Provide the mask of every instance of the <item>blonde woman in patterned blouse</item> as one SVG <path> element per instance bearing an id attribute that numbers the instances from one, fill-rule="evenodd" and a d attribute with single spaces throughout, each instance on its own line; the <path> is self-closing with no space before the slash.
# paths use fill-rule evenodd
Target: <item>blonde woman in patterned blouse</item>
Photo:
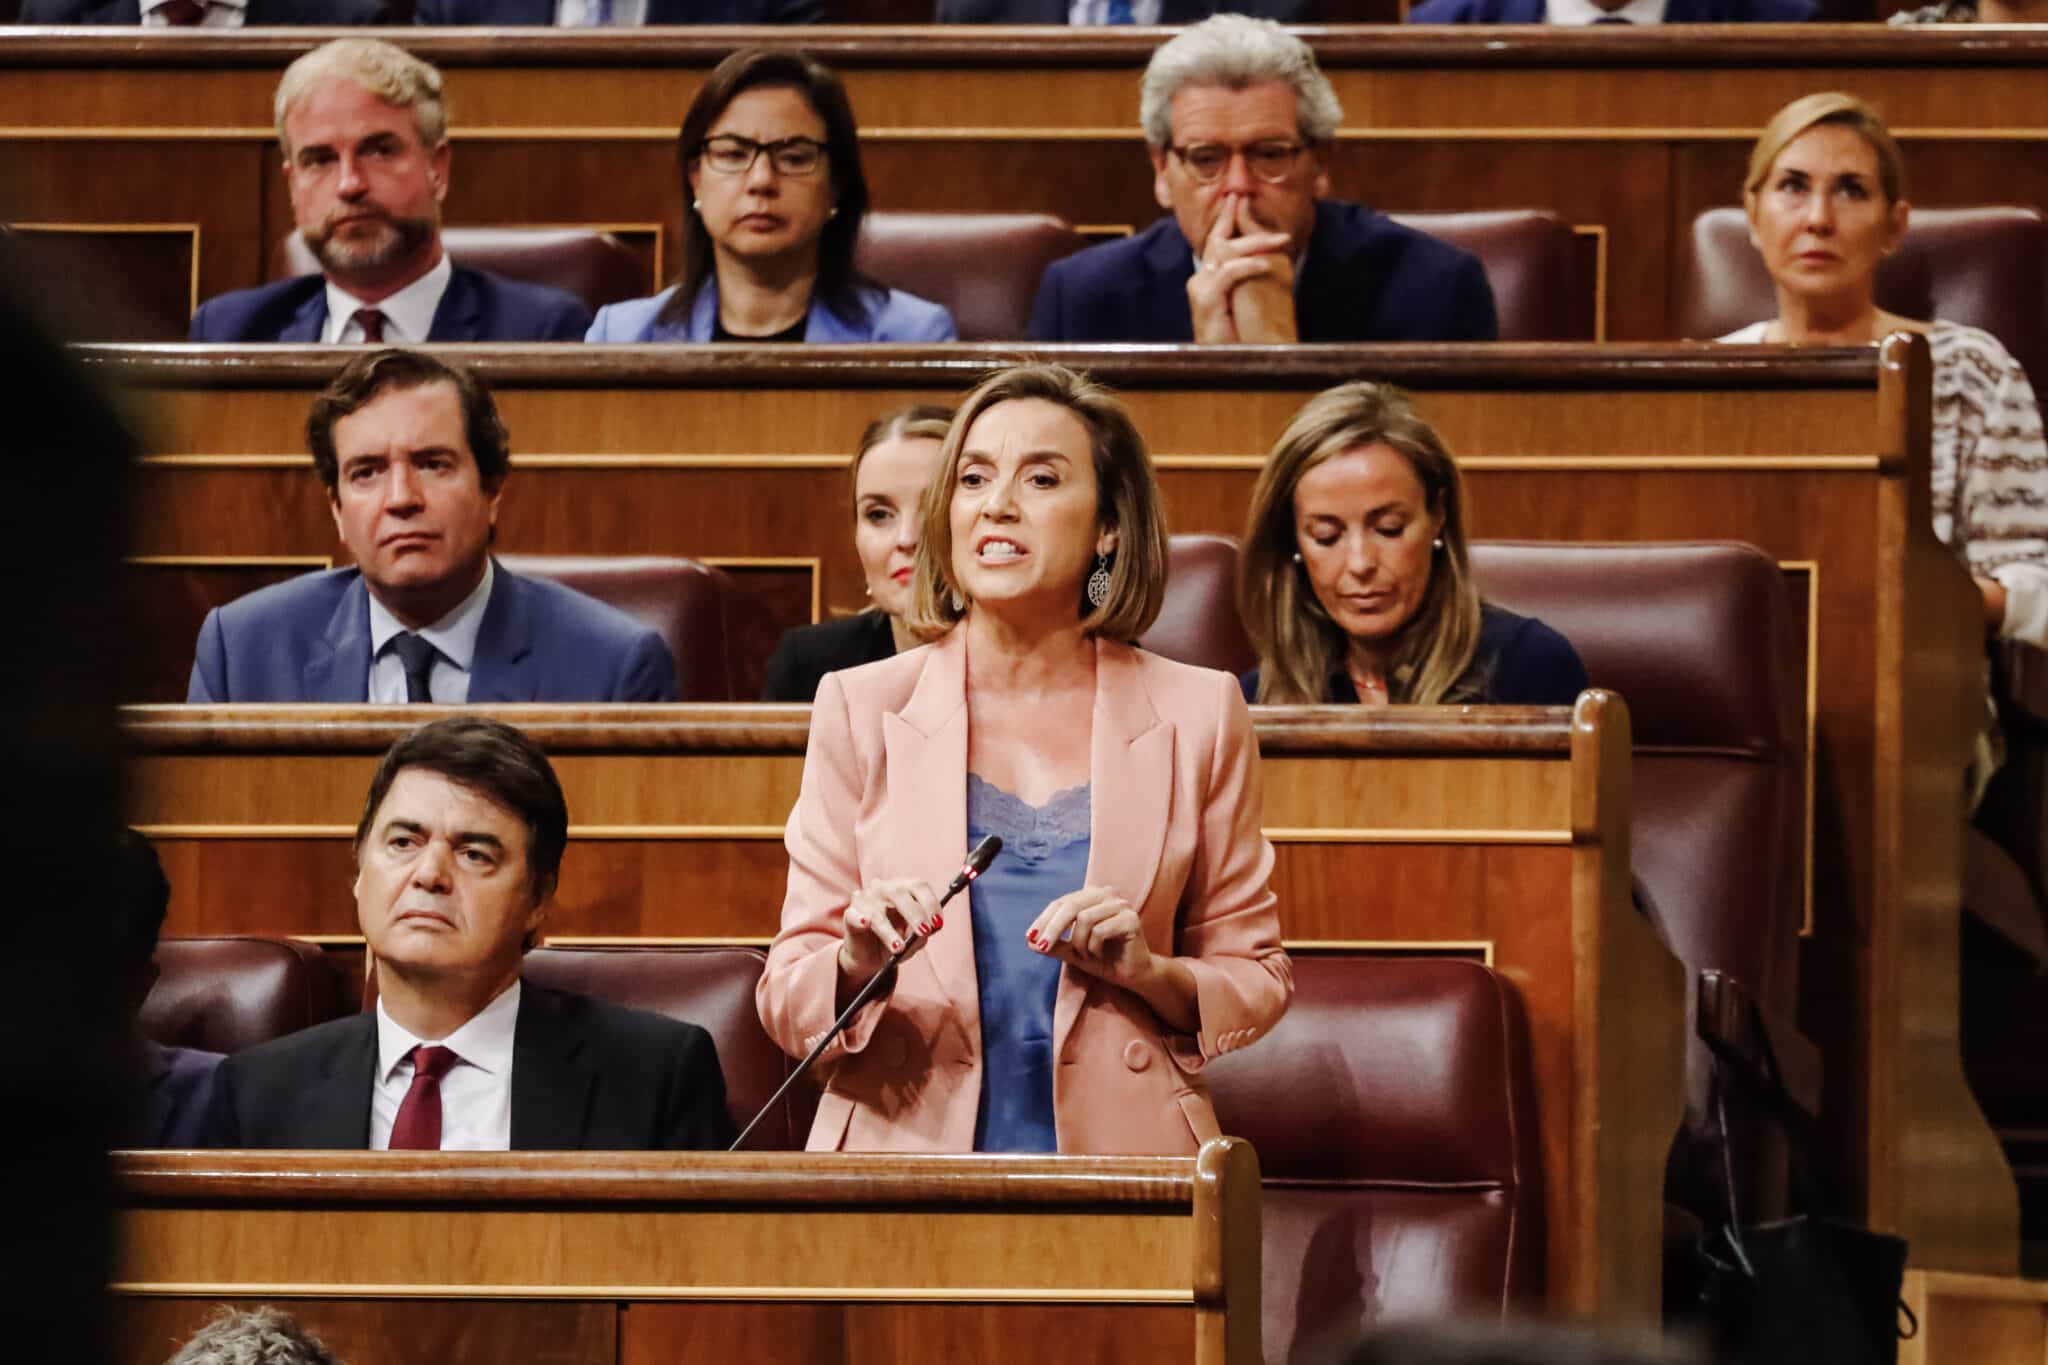
<path id="1" fill-rule="evenodd" d="M 1987 626 L 2001 637 L 2048 645 L 2048 453 L 2038 406 L 2025 371 L 1995 338 L 1983 330 L 1944 320 L 1921 322 L 1883 311 L 1874 302 L 1874 281 L 1879 262 L 1899 244 L 1908 222 L 1901 154 L 1875 110 L 1852 94 L 1823 92 L 1794 101 L 1776 115 L 1753 148 L 1744 195 L 1752 235 L 1775 283 L 1779 315 L 1721 338 L 1724 342 L 1863 346 L 1899 329 L 1926 333 L 1933 357 L 1933 499 L 1935 530 L 1971 570 L 1983 596 Z"/>

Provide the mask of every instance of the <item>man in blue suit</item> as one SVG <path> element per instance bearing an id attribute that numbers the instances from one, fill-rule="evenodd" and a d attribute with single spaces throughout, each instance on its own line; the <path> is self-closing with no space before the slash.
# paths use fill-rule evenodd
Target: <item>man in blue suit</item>
<path id="1" fill-rule="evenodd" d="M 439 223 L 451 162 L 440 72 L 392 45 L 373 39 L 340 39 L 313 50 L 292 63 L 280 82 L 275 103 L 285 178 L 298 230 L 323 272 L 222 295 L 203 303 L 191 320 L 190 340 L 209 342 L 390 343 L 580 340 L 592 319 L 585 305 L 565 291 L 509 280 L 453 265 L 443 250 Z"/>
<path id="2" fill-rule="evenodd" d="M 1309 46 L 1271 21 L 1224 13 L 1188 28 L 1154 52 L 1142 82 L 1141 119 L 1150 148 L 1156 200 L 1172 214 L 1132 238 L 1084 250 L 1052 265 L 1042 279 L 1029 329 L 1041 341 L 1246 343 L 1494 340 L 1498 333 L 1492 292 L 1476 257 L 1359 206 L 1328 201 L 1327 153 L 1343 113 Z"/>
<path id="3" fill-rule="evenodd" d="M 1425 0 L 1408 11 L 1409 23 L 1601 25 L 1639 25 L 1748 22 L 1802 22 L 1812 20 L 1819 10 L 1812 0 Z"/>
<path id="4" fill-rule="evenodd" d="M 187 699 L 194 703 L 258 702 L 403 703 L 671 701 L 676 692 L 674 661 L 661 636 L 613 608 L 560 585 L 516 576 L 494 564 L 488 552 L 509 464 L 508 440 L 489 393 L 473 375 L 417 352 L 387 349 L 354 359 L 315 402 L 308 423 L 308 441 L 340 535 L 356 567 L 307 575 L 257 591 L 209 613 L 201 628 Z"/>
<path id="5" fill-rule="evenodd" d="M 825 18 L 824 0 L 420 0 L 415 10 L 415 23 L 432 26 L 470 25 L 564 27 L 627 27 L 689 25 L 754 25 L 817 23 Z"/>

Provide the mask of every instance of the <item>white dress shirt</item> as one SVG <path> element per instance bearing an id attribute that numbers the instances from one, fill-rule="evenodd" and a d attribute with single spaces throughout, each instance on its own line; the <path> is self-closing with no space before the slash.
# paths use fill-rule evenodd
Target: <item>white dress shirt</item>
<path id="1" fill-rule="evenodd" d="M 374 304 L 354 298 L 329 278 L 326 283 L 327 316 L 322 330 L 322 344 L 360 344 L 364 341 L 363 330 L 354 318 L 358 308 L 375 308 L 384 315 L 383 344 L 417 344 L 427 341 L 434 317 L 452 275 L 452 266 L 445 252 L 428 272 L 397 292 Z"/>
<path id="2" fill-rule="evenodd" d="M 1553 25 L 1578 26 L 1590 25 L 1607 18 L 1621 19 L 1636 25 L 1657 25 L 1665 22 L 1666 0 L 1633 0 L 1614 11 L 1603 10 L 1589 0 L 1546 0 L 1546 23 Z"/>
<path id="3" fill-rule="evenodd" d="M 559 27 L 639 27 L 646 23 L 647 0 L 557 0 L 555 24 Z"/>
<path id="4" fill-rule="evenodd" d="M 522 985 L 516 982 L 444 1040 L 425 1040 L 416 1038 L 392 1020 L 380 999 L 377 1005 L 378 1067 L 372 1095 L 370 1149 L 388 1151 L 395 1120 L 413 1079 L 412 1049 L 425 1044 L 446 1046 L 460 1058 L 440 1080 L 442 1108 L 441 1151 L 504 1151 L 510 1149 L 513 1050 Z"/>
<path id="5" fill-rule="evenodd" d="M 476 644 L 494 580 L 494 564 L 487 556 L 484 576 L 474 591 L 442 619 L 416 632 L 439 651 L 429 675 L 429 691 L 434 703 L 459 706 L 468 700 Z M 371 592 L 369 606 L 372 659 L 369 675 L 367 701 L 373 704 L 400 704 L 408 700 L 404 665 L 396 652 L 385 649 L 392 639 L 407 629 Z"/>
<path id="6" fill-rule="evenodd" d="M 238 29 L 244 26 L 246 19 L 246 0 L 207 0 L 204 13 L 198 24 L 187 27 L 222 29 Z M 140 26 L 152 28 L 174 27 L 160 11 L 167 0 L 140 0 Z"/>

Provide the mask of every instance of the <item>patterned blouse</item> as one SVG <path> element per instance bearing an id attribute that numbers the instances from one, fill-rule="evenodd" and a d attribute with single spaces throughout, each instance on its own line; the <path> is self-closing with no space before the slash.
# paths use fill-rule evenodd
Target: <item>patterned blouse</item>
<path id="1" fill-rule="evenodd" d="M 1932 492 L 1935 531 L 1974 575 L 1993 578 L 2007 589 L 2007 606 L 2001 636 L 2048 646 L 2048 453 L 2040 411 L 2026 372 L 1994 336 L 1978 328 L 1936 319 L 1928 330 L 1933 367 Z M 1757 323 L 1721 338 L 1730 344 L 1762 343 L 1768 323 Z"/>

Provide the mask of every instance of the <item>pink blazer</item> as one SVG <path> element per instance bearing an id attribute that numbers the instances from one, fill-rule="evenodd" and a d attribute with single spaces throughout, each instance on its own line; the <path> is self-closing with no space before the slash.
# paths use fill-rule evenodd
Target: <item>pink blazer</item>
<path id="1" fill-rule="evenodd" d="M 1099 642 L 1091 751 L 1091 844 L 1086 883 L 1111 886 L 1140 911 L 1152 952 L 1180 956 L 1198 983 L 1200 1036 L 1171 1035 L 1140 997 L 1067 965 L 1062 971 L 1053 1020 L 1055 1124 L 1062 1153 L 1188 1154 L 1219 1131 L 1201 1073 L 1207 1060 L 1255 1041 L 1283 1015 L 1293 988 L 1268 879 L 1275 859 L 1263 833 L 1255 735 L 1235 681 L 1224 673 L 1178 664 L 1120 644 Z M 942 890 L 966 850 L 967 719 L 964 634 L 958 630 L 938 643 L 826 677 L 816 696 L 799 798 L 785 829 L 790 868 L 780 927 L 756 994 L 764 1027 L 791 1055 L 804 1056 L 833 1021 L 842 910 L 860 885 L 888 877 L 922 878 Z M 970 915 L 957 899 L 931 943 L 905 965 L 891 993 L 866 1007 L 818 1065 L 828 1080 L 807 1145 L 813 1150 L 964 1152 L 972 1149 L 981 1080 L 977 977 Z"/>

